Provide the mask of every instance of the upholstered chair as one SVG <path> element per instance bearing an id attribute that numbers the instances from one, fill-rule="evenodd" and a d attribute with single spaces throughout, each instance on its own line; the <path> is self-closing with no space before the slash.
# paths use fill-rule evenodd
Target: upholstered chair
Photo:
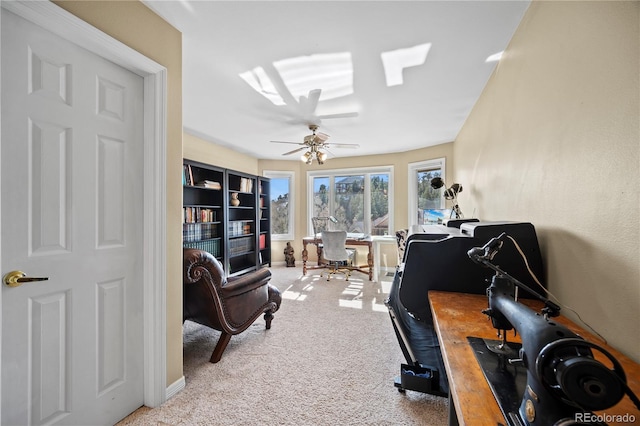
<path id="1" fill-rule="evenodd" d="M 408 229 L 401 229 L 396 231 L 396 237 L 398 253 L 398 259 L 400 265 L 404 260 L 404 255 L 406 243 L 406 241 L 408 234 Z"/>
<path id="2" fill-rule="evenodd" d="M 326 230 L 321 232 L 321 237 L 323 245 L 322 253 L 325 260 L 329 262 L 329 271 L 327 275 L 327 281 L 330 281 L 332 275 L 339 273 L 345 274 L 347 282 L 349 279 L 351 271 L 349 268 L 340 268 L 341 263 L 346 264 L 349 259 L 349 254 L 346 247 L 347 232 L 340 230 L 332 231 Z"/>
<path id="3" fill-rule="evenodd" d="M 265 268 L 240 276 L 226 278 L 221 264 L 209 253 L 203 250 L 183 248 L 183 322 L 189 320 L 222 332 L 209 362 L 215 363 L 219 361 L 232 336 L 245 331 L 263 312 L 266 323 L 266 329 L 270 329 L 274 313 L 279 309 L 281 302 L 281 295 L 278 289 L 270 284 L 271 272 Z"/>

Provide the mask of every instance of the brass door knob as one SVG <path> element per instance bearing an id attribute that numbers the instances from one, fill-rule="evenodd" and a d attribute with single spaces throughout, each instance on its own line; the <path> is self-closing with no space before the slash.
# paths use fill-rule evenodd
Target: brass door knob
<path id="1" fill-rule="evenodd" d="M 27 277 L 25 273 L 21 271 L 12 271 L 4 275 L 3 281 L 6 285 L 12 287 L 19 287 L 22 283 L 27 282 L 40 281 L 44 281 L 48 280 L 48 277 Z"/>

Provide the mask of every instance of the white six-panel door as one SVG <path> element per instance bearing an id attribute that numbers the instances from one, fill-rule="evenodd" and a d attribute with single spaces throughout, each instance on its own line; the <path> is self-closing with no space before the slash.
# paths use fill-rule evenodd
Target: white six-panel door
<path id="1" fill-rule="evenodd" d="M 16 287 L 2 286 L 2 424 L 112 424 L 143 404 L 142 217 L 143 136 L 142 123 L 143 82 L 141 77 L 57 37 L 6 11 L 2 15 L 2 204 L 2 255 L 3 275 L 11 269 L 23 271 L 29 276 L 48 277 L 47 281 L 28 282 Z"/>

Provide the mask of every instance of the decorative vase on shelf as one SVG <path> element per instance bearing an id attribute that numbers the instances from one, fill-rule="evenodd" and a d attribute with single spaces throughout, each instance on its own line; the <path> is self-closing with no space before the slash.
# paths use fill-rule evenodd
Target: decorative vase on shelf
<path id="1" fill-rule="evenodd" d="M 240 201 L 238 198 L 238 193 L 234 192 L 232 194 L 231 192 L 231 197 L 230 204 L 233 206 L 238 206 L 240 205 Z"/>

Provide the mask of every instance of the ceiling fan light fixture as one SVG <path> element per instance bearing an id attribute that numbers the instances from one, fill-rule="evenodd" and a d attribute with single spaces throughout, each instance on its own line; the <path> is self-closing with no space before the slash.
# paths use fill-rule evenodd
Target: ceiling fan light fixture
<path id="1" fill-rule="evenodd" d="M 327 158 L 327 154 L 324 152 L 319 151 L 316 153 L 316 157 L 319 164 L 322 165 L 326 159 Z"/>
<path id="2" fill-rule="evenodd" d="M 310 164 L 312 160 L 312 155 L 310 151 L 306 151 L 301 157 L 301 161 L 306 162 L 304 163 Z"/>

